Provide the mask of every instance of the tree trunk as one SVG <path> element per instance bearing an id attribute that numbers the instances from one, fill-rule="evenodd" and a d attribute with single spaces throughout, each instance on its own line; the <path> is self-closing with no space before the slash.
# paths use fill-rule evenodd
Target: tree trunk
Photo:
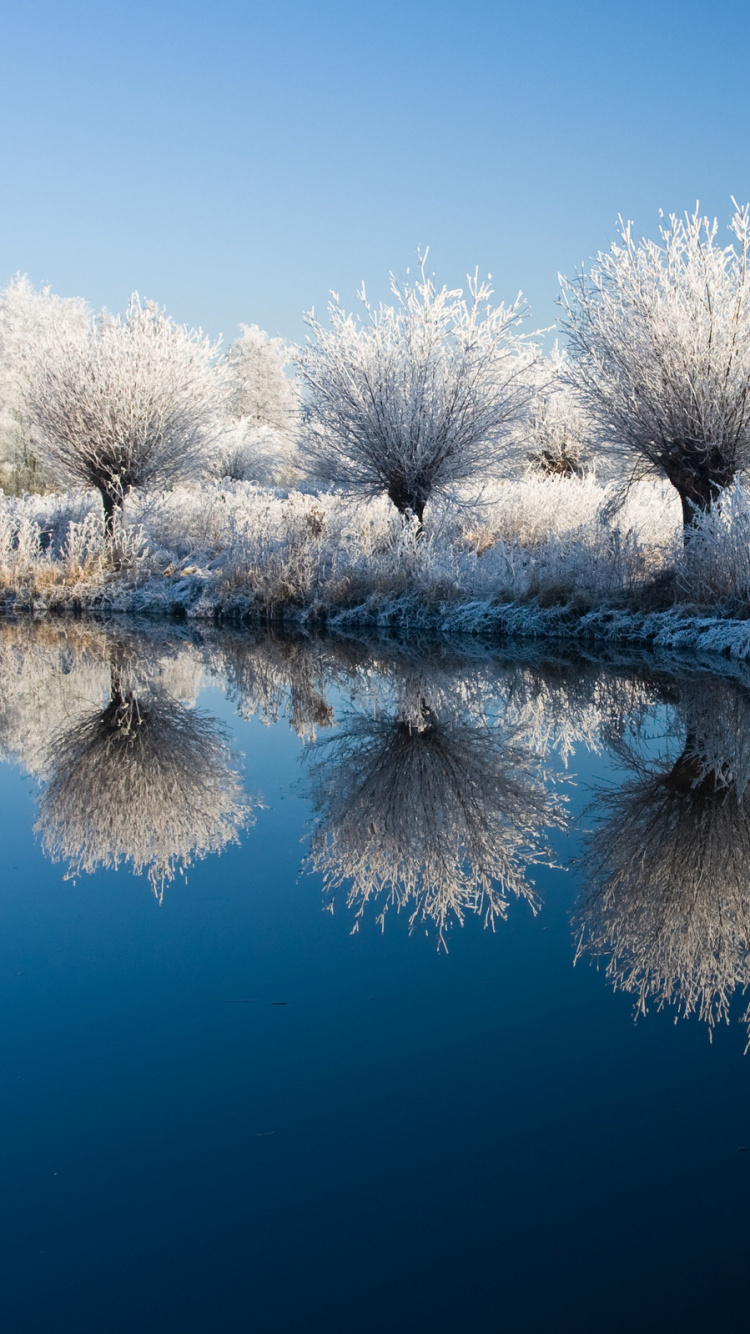
<path id="1" fill-rule="evenodd" d="M 716 459 L 709 458 L 700 466 L 693 469 L 686 467 L 667 470 L 667 476 L 678 492 L 681 501 L 683 520 L 683 538 L 686 546 L 689 542 L 700 516 L 708 512 L 724 488 L 731 484 L 734 479 L 735 473 L 719 455 Z"/>
<path id="2" fill-rule="evenodd" d="M 391 483 L 388 489 L 388 496 L 402 515 L 413 514 L 418 520 L 417 532 L 421 535 L 423 528 L 423 516 L 426 500 L 418 498 L 400 481 Z"/>
<path id="3" fill-rule="evenodd" d="M 105 536 L 110 540 L 114 535 L 115 511 L 122 506 L 122 501 L 110 490 L 102 487 L 100 493 L 101 494 L 104 512 L 104 520 Z"/>
<path id="4" fill-rule="evenodd" d="M 665 778 L 665 784 L 670 791 L 682 796 L 692 793 L 697 805 L 699 801 L 708 804 L 722 804 L 732 793 L 733 789 L 724 783 L 720 774 L 710 768 L 705 770 L 698 743 L 694 733 L 688 732 L 682 752 Z"/>
<path id="5" fill-rule="evenodd" d="M 688 732 L 682 752 L 665 778 L 666 785 L 670 790 L 680 793 L 685 793 L 694 789 L 699 785 L 701 770 L 701 763 L 698 756 L 696 742 L 694 734 Z"/>

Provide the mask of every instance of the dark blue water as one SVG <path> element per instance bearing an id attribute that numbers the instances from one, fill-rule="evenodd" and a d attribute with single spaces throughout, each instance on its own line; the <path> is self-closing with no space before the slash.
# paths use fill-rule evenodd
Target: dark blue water
<path id="1" fill-rule="evenodd" d="M 698 672 L 560 662 L 527 666 L 499 657 L 401 660 L 397 650 L 293 648 L 165 635 L 158 641 L 47 627 L 39 635 L 11 626 L 3 643 L 2 890 L 0 900 L 2 1227 L 1 1327 L 16 1334 L 224 1331 L 269 1334 L 429 1331 L 745 1331 L 750 1182 L 750 1068 L 742 994 L 745 960 L 732 935 L 730 1022 L 712 1025 L 657 996 L 635 1022 L 633 991 L 616 990 L 606 976 L 607 948 L 573 965 L 585 869 L 576 864 L 586 830 L 605 820 L 596 793 L 633 781 L 623 744 L 636 747 L 645 765 L 671 764 L 689 734 L 738 775 L 746 686 Z M 316 829 L 336 839 L 352 770 L 324 739 L 349 728 L 363 772 L 383 738 L 365 733 L 371 719 L 384 720 L 401 746 L 398 774 L 380 773 L 378 793 L 393 791 L 414 820 L 431 818 L 424 792 L 400 789 L 414 737 L 448 727 L 444 763 L 460 763 L 463 728 L 490 730 L 493 749 L 477 751 L 483 774 L 514 745 L 516 770 L 545 768 L 554 800 L 567 798 L 563 826 L 545 831 L 556 865 L 532 865 L 540 911 L 510 891 L 506 919 L 486 928 L 481 911 L 444 915 L 443 934 L 429 913 L 409 926 L 409 909 L 347 906 L 347 880 L 327 898 L 320 872 L 303 865 Z M 95 824 L 94 867 L 68 878 L 71 846 L 58 862 L 38 820 L 71 734 L 118 691 L 118 707 L 167 708 L 181 694 L 175 657 L 204 680 L 197 703 L 211 727 L 226 726 L 227 760 L 259 807 L 237 842 L 192 861 L 152 889 L 147 875 L 101 865 L 117 815 L 102 790 L 82 802 Z M 437 840 L 451 820 L 452 789 L 435 794 Z M 419 761 L 409 782 L 437 783 L 442 769 Z M 383 837 L 408 838 L 393 812 L 383 816 Z M 726 866 L 707 866 L 719 902 Z M 362 802 L 377 843 L 380 818 Z M 745 837 L 734 820 L 723 840 Z M 689 932 L 692 904 L 678 905 Z M 133 802 L 147 799 L 134 779 Z"/>

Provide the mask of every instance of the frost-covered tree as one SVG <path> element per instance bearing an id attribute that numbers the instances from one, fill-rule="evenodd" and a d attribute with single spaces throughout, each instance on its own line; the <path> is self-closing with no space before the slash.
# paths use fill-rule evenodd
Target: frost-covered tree
<path id="1" fill-rule="evenodd" d="M 730 227 L 736 241 L 724 248 L 717 243 L 717 223 L 696 213 L 662 226 L 660 242 L 634 240 L 630 223 L 621 223 L 619 242 L 598 256 L 589 273 L 581 272 L 572 280 L 563 279 L 564 325 L 570 340 L 572 378 L 595 425 L 598 445 L 634 479 L 652 472 L 669 480 L 678 491 L 682 504 L 686 539 L 697 511 L 707 511 L 720 492 L 750 463 L 750 314 L 747 264 L 750 223 L 748 208 L 736 206 Z"/>
<path id="2" fill-rule="evenodd" d="M 272 338 L 257 326 L 241 325 L 241 334 L 228 349 L 226 359 L 229 375 L 228 404 L 231 415 L 259 427 L 268 426 L 282 432 L 293 430 L 299 409 L 299 393 L 297 383 L 286 375 L 286 371 L 292 361 L 292 350 L 279 338 Z"/>
<path id="3" fill-rule="evenodd" d="M 362 319 L 346 313 L 335 294 L 330 304 L 328 328 L 310 314 L 308 344 L 300 359 L 300 369 L 309 392 L 304 443 L 308 465 L 319 477 L 370 496 L 386 492 L 400 513 L 412 512 L 420 522 L 429 496 L 500 468 L 510 444 L 510 428 L 528 400 L 529 390 L 524 372 L 536 352 L 514 332 L 523 314 L 520 296 L 511 307 L 491 305 L 492 289 L 476 275 L 468 280 L 468 300 L 460 289 L 437 288 L 425 270 L 425 255 L 416 281 L 391 282 L 394 304 L 372 307 L 361 289 Z"/>
<path id="4" fill-rule="evenodd" d="M 228 382 L 227 405 L 228 423 L 217 441 L 213 466 L 215 473 L 237 480 L 275 481 L 294 469 L 294 454 L 299 423 L 300 403 L 299 383 L 286 373 L 292 364 L 293 352 L 280 338 L 272 338 L 256 326 L 241 325 L 242 333 L 229 348 L 225 360 Z"/>
<path id="5" fill-rule="evenodd" d="M 37 367 L 29 397 L 30 410 L 38 433 L 40 455 L 47 466 L 63 481 L 94 487 L 101 493 L 107 528 L 111 532 L 115 512 L 131 488 L 165 484 L 197 474 L 205 467 L 208 451 L 218 431 L 224 392 L 224 374 L 217 362 L 218 346 L 198 332 L 179 326 L 153 303 L 142 304 L 135 294 L 123 319 L 103 312 L 81 335 L 61 337 L 51 346 L 43 363 Z"/>
<path id="6" fill-rule="evenodd" d="M 11 281 L 0 295 L 0 464 L 3 470 L 3 484 L 12 490 L 37 489 L 47 481 L 36 454 L 33 418 L 29 406 L 29 396 L 38 365 L 45 363 L 52 349 L 61 337 L 81 336 L 87 328 L 90 316 L 85 302 L 77 298 L 62 298 L 53 294 L 48 286 L 37 291 L 25 276 L 19 275 Z"/>
<path id="7" fill-rule="evenodd" d="M 576 916 L 581 952 L 607 958 L 607 975 L 615 987 L 633 994 L 642 1013 L 651 1001 L 659 1007 L 671 1003 L 684 1014 L 696 1013 L 710 1025 L 728 1017 L 732 994 L 750 984 L 750 695 L 741 686 L 714 678 L 698 680 L 680 687 L 677 707 L 683 737 L 677 757 L 656 762 L 623 745 L 619 752 L 631 775 L 620 788 L 603 792 L 596 800 L 599 818 L 584 854 L 585 891 Z"/>

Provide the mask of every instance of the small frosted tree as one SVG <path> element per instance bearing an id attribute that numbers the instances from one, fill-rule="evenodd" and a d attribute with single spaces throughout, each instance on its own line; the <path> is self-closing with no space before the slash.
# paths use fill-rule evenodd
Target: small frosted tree
<path id="1" fill-rule="evenodd" d="M 217 433 L 224 392 L 224 374 L 217 362 L 218 347 L 199 332 L 179 326 L 153 303 L 142 304 L 135 294 L 123 319 L 103 312 L 81 335 L 61 337 L 51 347 L 43 363 L 37 366 L 29 399 L 43 461 L 62 481 L 95 487 L 101 494 L 107 529 L 112 532 L 115 512 L 131 488 L 161 485 L 195 475 L 205 467 L 207 453 Z"/>
<path id="2" fill-rule="evenodd" d="M 669 479 L 680 495 L 687 540 L 696 512 L 708 510 L 718 495 L 750 462 L 750 317 L 747 265 L 750 222 L 748 208 L 736 206 L 730 225 L 736 243 L 723 248 L 716 243 L 717 223 L 696 213 L 662 227 L 660 242 L 633 240 L 630 223 L 621 223 L 620 240 L 606 253 L 600 253 L 590 271 L 564 280 L 562 302 L 572 358 L 571 377 L 591 415 L 599 445 L 634 481 L 650 473 Z"/>
<path id="3" fill-rule="evenodd" d="M 227 377 L 227 422 L 216 445 L 213 468 L 216 473 L 238 480 L 274 481 L 294 469 L 294 451 L 299 423 L 300 403 L 299 383 L 285 373 L 292 361 L 292 350 L 279 338 L 272 338 L 256 326 L 243 325 L 241 334 L 230 347 L 225 358 Z"/>
<path id="4" fill-rule="evenodd" d="M 61 337 L 81 335 L 87 327 L 91 315 L 85 302 L 77 298 L 62 298 L 53 294 L 47 286 L 38 292 L 25 276 L 17 275 L 0 294 L 0 461 L 5 475 L 3 481 L 15 490 L 36 489 L 48 481 L 39 465 L 35 449 L 34 424 L 29 406 L 29 397 L 37 366 L 46 360 L 51 349 Z"/>
<path id="5" fill-rule="evenodd" d="M 299 408 L 299 394 L 296 382 L 286 375 L 285 370 L 291 361 L 291 352 L 282 339 L 271 337 L 257 326 L 241 325 L 241 334 L 229 348 L 226 355 L 229 378 L 228 404 L 231 416 L 257 426 L 269 426 L 281 432 L 293 431 Z"/>
<path id="6" fill-rule="evenodd" d="M 512 306 L 491 306 L 492 289 L 476 275 L 468 280 L 468 300 L 460 289 L 437 288 L 425 272 L 425 254 L 416 282 L 390 280 L 395 304 L 370 306 L 363 287 L 359 295 L 364 314 L 360 320 L 345 312 L 335 294 L 329 306 L 329 327 L 324 327 L 311 312 L 306 319 L 311 332 L 299 366 L 309 391 L 304 445 L 309 466 L 320 478 L 367 495 L 386 493 L 401 513 L 412 512 L 420 522 L 429 497 L 497 468 L 510 447 L 510 429 L 530 397 L 524 373 L 536 350 L 513 333 L 523 314 L 520 296 Z"/>

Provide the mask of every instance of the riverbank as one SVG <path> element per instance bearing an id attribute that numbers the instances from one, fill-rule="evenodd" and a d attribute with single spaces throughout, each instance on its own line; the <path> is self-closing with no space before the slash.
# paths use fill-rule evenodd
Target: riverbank
<path id="1" fill-rule="evenodd" d="M 281 491 L 239 482 L 129 497 L 113 541 L 105 534 L 98 498 L 91 493 L 3 497 L 0 506 L 0 610 L 6 615 L 132 616 L 234 626 L 269 624 L 300 632 L 324 627 L 339 634 L 384 633 L 407 639 L 428 635 L 494 640 L 505 639 L 691 652 L 744 661 L 750 657 L 750 508 L 744 488 L 736 487 L 697 528 L 687 550 L 683 545 L 675 494 L 661 483 L 641 483 L 618 508 L 616 490 L 595 480 L 527 476 L 453 503 L 434 504 L 422 532 L 402 518 L 385 498 L 356 503 L 333 492 Z"/>

